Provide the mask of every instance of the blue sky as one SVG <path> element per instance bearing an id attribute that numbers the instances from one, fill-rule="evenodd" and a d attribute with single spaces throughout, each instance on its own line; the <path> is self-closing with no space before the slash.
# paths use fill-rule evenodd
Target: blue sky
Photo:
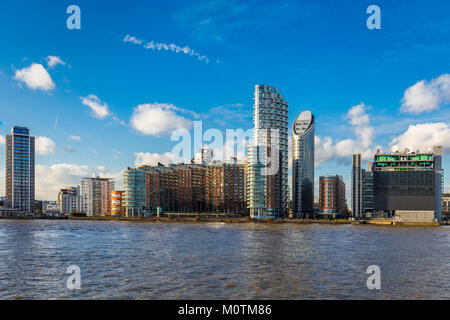
<path id="1" fill-rule="evenodd" d="M 350 189 L 350 154 L 360 151 L 369 158 L 378 147 L 388 151 L 394 146 L 426 149 L 437 144 L 444 146 L 444 168 L 449 172 L 450 136 L 450 2 L 433 0 L 423 1 L 239 1 L 235 0 L 159 1 L 5 1 L 0 4 L 0 35 L 2 46 L 0 53 L 0 152 L 4 152 L 3 138 L 14 125 L 28 126 L 35 137 L 40 137 L 36 179 L 38 198 L 55 199 L 57 188 L 78 183 L 80 176 L 98 174 L 119 178 L 121 170 L 139 163 L 165 160 L 175 144 L 170 138 L 172 130 L 181 127 L 190 129 L 194 120 L 203 121 L 203 128 L 232 129 L 252 127 L 252 97 L 254 84 L 269 84 L 279 88 L 289 103 L 290 125 L 301 111 L 310 109 L 316 117 L 316 177 L 325 174 L 342 174 Z M 375 3 L 381 8 L 381 30 L 368 30 L 366 7 Z M 81 31 L 66 28 L 67 6 L 77 4 L 81 10 Z M 4 193 L 4 157 L 0 157 L 0 194 Z M 448 173 L 445 181 L 446 189 L 450 190 L 450 181 Z"/>

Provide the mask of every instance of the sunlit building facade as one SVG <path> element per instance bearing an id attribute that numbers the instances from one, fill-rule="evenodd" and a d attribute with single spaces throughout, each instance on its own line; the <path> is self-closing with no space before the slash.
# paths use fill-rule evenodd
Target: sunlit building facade
<path id="1" fill-rule="evenodd" d="M 111 216 L 117 216 L 115 217 L 125 216 L 125 207 L 123 202 L 124 192 L 125 191 L 112 191 L 111 194 Z"/>
<path id="2" fill-rule="evenodd" d="M 342 176 L 337 175 L 335 176 L 321 176 L 319 179 L 319 202 L 320 214 L 327 215 L 341 215 L 347 212 L 347 208 L 346 191 L 345 184 Z"/>
<path id="3" fill-rule="evenodd" d="M 209 164 L 178 164 L 151 166 L 144 166 L 137 168 L 129 168 L 124 171 L 124 204 L 127 216 L 142 216 L 155 214 L 159 212 L 216 212 L 246 214 L 245 165 L 233 160 L 224 162 L 213 162 Z"/>

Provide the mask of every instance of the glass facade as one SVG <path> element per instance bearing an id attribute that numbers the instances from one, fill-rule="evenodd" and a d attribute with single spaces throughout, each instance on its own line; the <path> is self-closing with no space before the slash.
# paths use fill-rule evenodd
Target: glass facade
<path id="1" fill-rule="evenodd" d="M 35 138 L 31 136 L 29 128 L 19 127 L 13 127 L 10 135 L 6 135 L 6 205 L 11 208 L 16 210 L 17 213 L 34 213 L 35 183 Z"/>
<path id="2" fill-rule="evenodd" d="M 249 148 L 247 169 L 248 171 L 248 194 L 250 215 L 255 218 L 264 217 L 275 218 L 286 215 L 288 210 L 288 105 L 283 96 L 277 88 L 266 85 L 256 85 L 254 95 L 254 107 L 253 111 L 254 131 L 254 145 Z"/>
<path id="3" fill-rule="evenodd" d="M 123 172 L 123 187 L 124 191 L 123 202 L 126 212 L 126 216 L 131 217 L 141 217 L 145 214 L 146 200 L 146 174 L 144 168 L 129 168 Z"/>
<path id="4" fill-rule="evenodd" d="M 374 171 L 374 209 L 378 211 L 413 210 L 434 210 L 435 184 L 435 176 L 434 172 L 426 171 L 400 172 L 382 171 Z"/>
<path id="5" fill-rule="evenodd" d="M 362 215 L 365 216 L 369 213 L 373 212 L 374 210 L 374 193 L 373 178 L 373 174 L 371 171 L 367 171 L 363 169 L 362 172 Z"/>
<path id="6" fill-rule="evenodd" d="M 293 136 L 292 155 L 292 195 L 293 217 L 299 218 L 304 216 L 307 213 L 312 213 L 314 210 L 314 117 L 310 111 L 303 111 L 294 122 L 292 132 Z"/>
<path id="7" fill-rule="evenodd" d="M 410 218 L 419 212 L 427 212 L 434 211 L 434 218 L 441 221 L 442 207 L 441 203 L 442 199 L 443 180 L 442 159 L 442 148 L 436 145 L 432 153 L 398 152 L 390 154 L 377 153 L 372 164 L 374 195 L 374 210 L 378 212 L 387 212 L 391 215 L 396 215 L 395 211 L 407 211 Z"/>
<path id="8" fill-rule="evenodd" d="M 352 195 L 352 217 L 358 219 L 362 217 L 362 177 L 361 158 L 361 154 L 354 154 L 352 157 L 352 191 L 351 189 Z"/>

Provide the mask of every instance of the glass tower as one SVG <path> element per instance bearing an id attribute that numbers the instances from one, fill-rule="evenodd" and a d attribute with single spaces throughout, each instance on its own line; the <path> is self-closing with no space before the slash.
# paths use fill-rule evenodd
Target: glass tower
<path id="1" fill-rule="evenodd" d="M 362 175 L 361 158 L 361 154 L 353 154 L 352 159 L 352 186 L 351 190 L 352 194 L 352 217 L 356 219 L 362 218 L 362 204 L 363 198 Z"/>
<path id="2" fill-rule="evenodd" d="M 247 182 L 248 192 L 248 207 L 252 218 L 275 218 L 283 216 L 287 213 L 288 205 L 288 104 L 278 89 L 274 87 L 266 85 L 256 85 L 254 95 L 254 107 L 253 112 L 254 130 L 253 145 L 248 148 L 248 178 Z"/>
<path id="3" fill-rule="evenodd" d="M 310 111 L 302 111 L 294 122 L 292 132 L 293 137 L 292 156 L 292 196 L 293 218 L 303 218 L 306 213 L 312 213 L 314 210 L 314 117 Z"/>
<path id="4" fill-rule="evenodd" d="M 7 206 L 13 209 L 18 213 L 34 213 L 35 187 L 35 137 L 30 136 L 30 132 L 29 128 L 21 127 L 12 127 L 11 133 L 6 136 L 6 202 Z"/>

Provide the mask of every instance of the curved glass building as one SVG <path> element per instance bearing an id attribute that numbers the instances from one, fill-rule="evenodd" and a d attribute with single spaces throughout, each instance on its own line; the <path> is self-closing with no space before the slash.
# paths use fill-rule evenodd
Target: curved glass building
<path id="1" fill-rule="evenodd" d="M 292 201 L 293 218 L 299 218 L 304 217 L 306 213 L 312 213 L 314 209 L 314 117 L 311 111 L 302 111 L 294 122 L 292 130 L 293 141 L 292 148 Z"/>

